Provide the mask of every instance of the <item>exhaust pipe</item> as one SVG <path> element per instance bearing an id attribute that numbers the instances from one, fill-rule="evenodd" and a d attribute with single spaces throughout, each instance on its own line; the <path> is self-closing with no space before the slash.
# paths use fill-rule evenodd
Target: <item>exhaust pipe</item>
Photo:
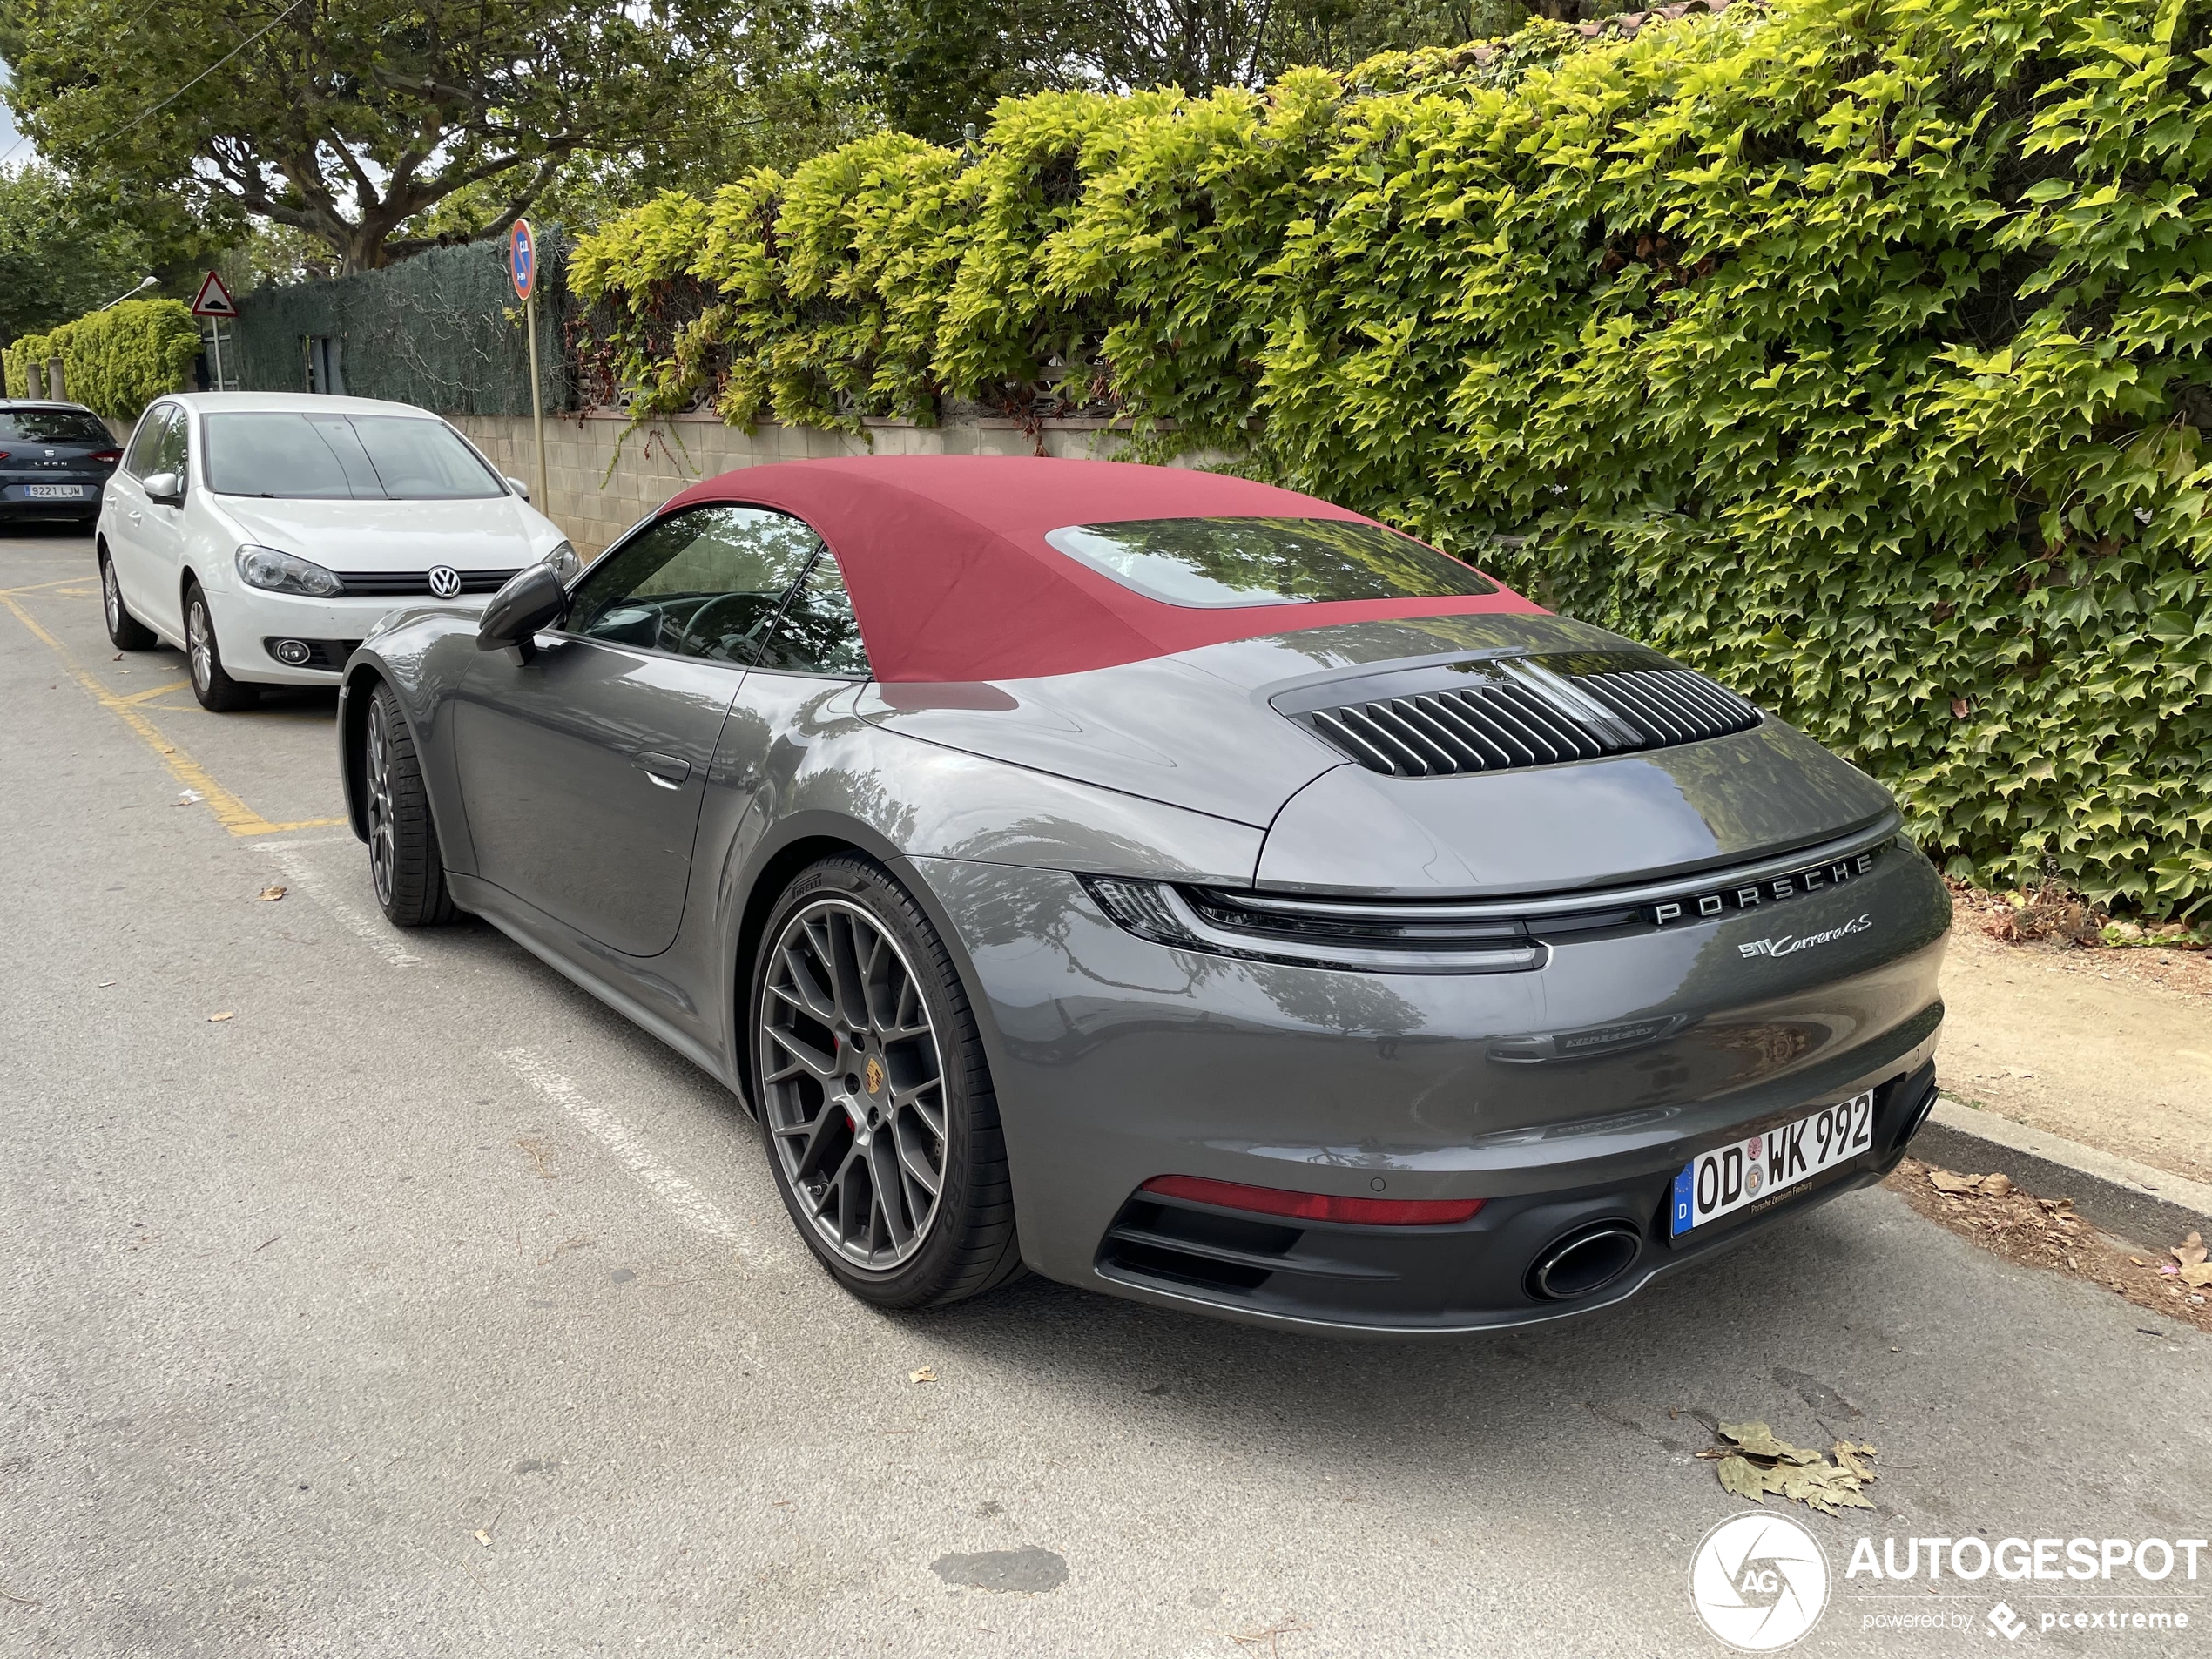
<path id="1" fill-rule="evenodd" d="M 1635 1262 L 1642 1248 L 1642 1230 L 1628 1221 L 1615 1219 L 1588 1224 L 1562 1236 L 1540 1253 L 1528 1272 L 1527 1287 L 1532 1295 L 1543 1299 L 1567 1300 L 1589 1295 L 1618 1278 Z"/>

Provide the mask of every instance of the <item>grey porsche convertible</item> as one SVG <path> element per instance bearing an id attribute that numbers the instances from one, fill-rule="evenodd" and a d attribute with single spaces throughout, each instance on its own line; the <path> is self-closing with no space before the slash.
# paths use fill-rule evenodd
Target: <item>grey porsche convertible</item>
<path id="1" fill-rule="evenodd" d="M 687 489 L 576 576 L 526 568 L 482 610 L 395 614 L 347 663 L 338 729 L 348 805 L 386 916 L 411 927 L 472 912 L 706 1069 L 744 1101 L 799 1237 L 852 1294 L 892 1309 L 951 1303 L 1022 1272 L 1229 1318 L 1365 1336 L 1490 1330 L 1598 1307 L 1892 1169 L 1932 1105 L 1949 897 L 1880 786 L 1733 691 L 1627 639 L 1545 610 L 1461 561 L 1328 502 L 1221 475 L 1106 462 L 944 455 L 800 462 L 734 472 Z"/>

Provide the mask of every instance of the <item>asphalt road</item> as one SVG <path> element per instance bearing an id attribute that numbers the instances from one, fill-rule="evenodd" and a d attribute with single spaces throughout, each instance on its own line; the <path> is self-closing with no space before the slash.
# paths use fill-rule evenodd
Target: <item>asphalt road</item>
<path id="1" fill-rule="evenodd" d="M 0 1655 L 1314 1655 L 1714 1654 L 1685 1592 L 1692 1548 L 1711 1525 L 1745 1508 L 1695 1456 L 1711 1420 L 1763 1419 L 1801 1443 L 1846 1433 L 1879 1447 L 1877 1514 L 1807 1521 L 1837 1575 L 1829 1609 L 1800 1652 L 2203 1651 L 2212 1581 L 2133 1582 L 1884 1586 L 1842 1574 L 1858 1535 L 2204 1536 L 2212 1520 L 2212 1340 L 2080 1285 L 2002 1265 L 1874 1190 L 1849 1197 L 1695 1275 L 1588 1319 L 1448 1347 L 1348 1345 L 1252 1332 L 1032 1281 L 948 1313 L 887 1318 L 844 1298 L 790 1231 L 749 1126 L 721 1089 L 480 924 L 401 936 L 375 913 L 361 849 L 341 826 L 327 695 L 287 697 L 245 716 L 201 713 L 173 651 L 116 659 L 102 632 L 89 543 L 0 530 Z M 2019 1610 L 2155 1607 L 2192 1614 L 2189 1635 L 2030 1629 L 2009 1644 L 1982 1628 L 2000 1596 Z M 1866 1615 L 1898 1608 L 1964 1614 L 1959 1631 L 1870 1634 Z"/>

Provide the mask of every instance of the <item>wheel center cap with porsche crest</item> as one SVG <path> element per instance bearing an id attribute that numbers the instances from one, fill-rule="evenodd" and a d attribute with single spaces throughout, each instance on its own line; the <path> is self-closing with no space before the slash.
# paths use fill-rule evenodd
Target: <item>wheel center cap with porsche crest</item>
<path id="1" fill-rule="evenodd" d="M 867 1091 L 870 1096 L 880 1096 L 883 1091 L 885 1075 L 880 1061 L 875 1055 L 870 1055 L 867 1061 L 863 1076 L 863 1079 Z"/>
<path id="2" fill-rule="evenodd" d="M 431 568 L 428 573 L 428 581 L 430 591 L 435 597 L 448 599 L 458 596 L 462 589 L 462 577 L 456 570 L 449 566 L 441 565 Z"/>

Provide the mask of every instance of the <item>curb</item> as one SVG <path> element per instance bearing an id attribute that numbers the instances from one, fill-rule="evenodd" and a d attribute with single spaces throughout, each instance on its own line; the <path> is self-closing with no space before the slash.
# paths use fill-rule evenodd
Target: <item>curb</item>
<path id="1" fill-rule="evenodd" d="M 1964 1172 L 1982 1173 L 2001 1170 L 2018 1184 L 2042 1196 L 2072 1197 L 2077 1211 L 2099 1227 L 2138 1244 L 2162 1248 L 2195 1231 L 2212 1236 L 2212 1187 L 1944 1098 L 1940 1099 L 1906 1150 L 1911 1156 Z"/>

